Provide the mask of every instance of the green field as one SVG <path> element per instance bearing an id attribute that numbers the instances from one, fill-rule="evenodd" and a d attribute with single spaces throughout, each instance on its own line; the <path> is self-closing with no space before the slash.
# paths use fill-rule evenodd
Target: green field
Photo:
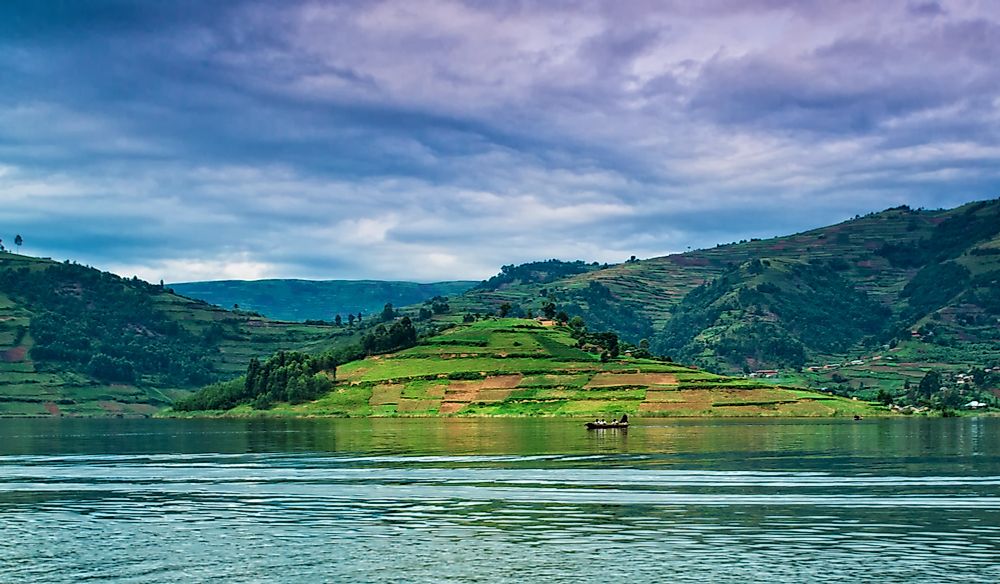
<path id="1" fill-rule="evenodd" d="M 409 349 L 347 363 L 337 369 L 337 381 L 332 392 L 314 401 L 296 405 L 278 404 L 268 410 L 255 410 L 245 405 L 226 412 L 198 412 L 184 415 L 269 416 L 531 416 L 609 417 L 627 414 L 633 417 L 700 417 L 823 416 L 884 415 L 888 412 L 867 403 L 831 396 L 818 392 L 774 386 L 745 379 L 725 377 L 666 362 L 628 357 L 602 362 L 599 357 L 577 349 L 568 327 L 546 326 L 531 319 L 489 319 L 458 325 Z"/>

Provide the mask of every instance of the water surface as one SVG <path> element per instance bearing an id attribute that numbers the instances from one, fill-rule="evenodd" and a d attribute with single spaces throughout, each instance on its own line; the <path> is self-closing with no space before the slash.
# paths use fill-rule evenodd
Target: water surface
<path id="1" fill-rule="evenodd" d="M 375 419 L 355 420 L 63 420 L 0 420 L 0 581 L 76 582 L 84 580 L 151 582 L 206 581 L 415 582 L 579 581 L 587 577 L 636 582 L 815 581 L 1000 582 L 1000 419 L 642 421 L 627 432 L 586 432 L 579 422 L 564 420 Z"/>

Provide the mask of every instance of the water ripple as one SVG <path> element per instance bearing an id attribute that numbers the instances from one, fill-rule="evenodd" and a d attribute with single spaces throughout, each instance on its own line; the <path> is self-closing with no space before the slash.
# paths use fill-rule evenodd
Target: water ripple
<path id="1" fill-rule="evenodd" d="M 1000 469 L 994 456 L 976 453 L 978 463 L 942 456 L 914 464 L 834 464 L 818 455 L 810 466 L 770 464 L 732 468 L 730 452 L 723 468 L 678 464 L 678 456 L 652 452 L 485 454 L 388 454 L 384 453 L 281 451 L 251 452 L 20 454 L 0 457 L 0 582 L 76 582 L 84 580 L 167 583 L 181 581 L 519 582 L 524 581 L 573 582 L 595 575 L 634 582 L 856 581 L 959 582 L 1000 582 Z"/>

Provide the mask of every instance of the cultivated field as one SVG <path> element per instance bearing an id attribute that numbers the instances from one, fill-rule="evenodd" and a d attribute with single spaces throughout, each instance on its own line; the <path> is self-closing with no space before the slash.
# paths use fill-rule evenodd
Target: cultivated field
<path id="1" fill-rule="evenodd" d="M 577 348 L 568 328 L 543 326 L 535 321 L 523 319 L 490 319 L 458 326 L 411 349 L 349 363 L 338 368 L 336 390 L 313 402 L 293 406 L 284 404 L 262 412 L 243 407 L 230 411 L 227 415 L 308 416 L 544 416 L 610 417 L 625 414 L 642 417 L 700 416 L 831 416 L 878 415 L 879 411 L 869 404 L 802 390 L 772 386 L 747 380 L 719 376 L 671 363 L 625 357 L 607 362 Z"/>

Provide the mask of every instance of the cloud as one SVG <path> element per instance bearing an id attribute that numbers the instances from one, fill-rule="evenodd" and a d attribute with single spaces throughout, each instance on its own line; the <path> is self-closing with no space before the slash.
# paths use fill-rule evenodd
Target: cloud
<path id="1" fill-rule="evenodd" d="M 487 277 L 502 264 L 553 257 L 614 261 L 805 229 L 901 203 L 934 208 L 997 195 L 1000 178 L 999 18 L 978 1 L 817 3 L 783 0 L 623 3 L 574 0 L 540 3 L 440 0 L 357 2 L 247 1 L 230 3 L 8 3 L 0 7 L 0 210 L 0 230 L 21 232 L 35 251 L 168 281 L 226 277 L 407 278 L 424 280 Z"/>

